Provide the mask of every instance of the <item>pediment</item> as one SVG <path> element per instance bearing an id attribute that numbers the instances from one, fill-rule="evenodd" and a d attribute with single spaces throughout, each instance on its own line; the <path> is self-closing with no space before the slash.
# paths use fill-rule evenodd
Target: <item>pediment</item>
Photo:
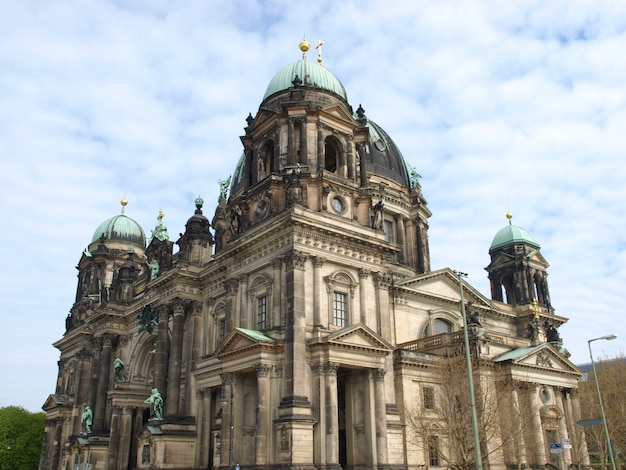
<path id="1" fill-rule="evenodd" d="M 328 348 L 332 347 L 379 354 L 385 355 L 391 352 L 393 349 L 392 345 L 366 326 L 361 324 L 349 326 L 333 332 L 324 337 L 312 339 L 308 341 L 309 347 L 314 348 L 323 347 Z"/>
<path id="2" fill-rule="evenodd" d="M 415 293 L 428 296 L 441 298 L 448 301 L 457 303 L 461 300 L 459 277 L 449 268 L 439 270 L 424 274 L 398 282 L 396 286 Z M 491 301 L 485 297 L 471 285 L 464 281 L 463 286 L 464 299 L 466 303 L 471 301 L 477 307 L 482 307 L 488 309 L 494 308 Z"/>
<path id="3" fill-rule="evenodd" d="M 527 368 L 541 369 L 542 370 L 550 369 L 556 372 L 581 375 L 580 371 L 575 365 L 548 343 L 544 343 L 539 345 L 514 349 L 494 358 L 494 362 L 504 363 L 508 362 L 512 365 Z"/>
<path id="4" fill-rule="evenodd" d="M 224 341 L 216 350 L 214 355 L 219 358 L 236 354 L 250 353 L 269 348 L 275 348 L 277 341 L 256 330 L 252 330 L 241 328 L 235 328 L 227 337 Z"/>
<path id="5" fill-rule="evenodd" d="M 354 125 L 354 119 L 352 115 L 347 111 L 345 107 L 338 104 L 333 104 L 322 109 L 322 112 L 327 115 L 345 122 L 347 124 Z"/>
<path id="6" fill-rule="evenodd" d="M 49 411 L 55 408 L 66 406 L 70 406 L 70 399 L 67 395 L 55 394 L 50 394 L 42 406 L 42 410 Z"/>

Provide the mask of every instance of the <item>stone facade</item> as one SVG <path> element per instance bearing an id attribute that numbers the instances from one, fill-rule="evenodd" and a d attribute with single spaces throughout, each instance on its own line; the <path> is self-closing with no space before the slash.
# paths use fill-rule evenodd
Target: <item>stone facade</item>
<path id="1" fill-rule="evenodd" d="M 514 440 L 505 441 L 503 431 L 485 444 L 484 461 L 491 469 L 521 465 L 542 467 L 551 461 L 548 444 L 568 437 L 574 445 L 559 457 L 570 463 L 587 463 L 584 440 L 574 427 L 579 414 L 575 396 L 579 372 L 568 360 L 557 331 L 567 319 L 555 315 L 547 294 L 547 264 L 535 246 L 516 240 L 491 252 L 492 299 L 486 298 L 449 269 L 431 270 L 427 220 L 431 215 L 419 185 L 390 137 L 359 108 L 354 113 L 330 72 L 305 57 L 295 65 L 306 72 L 281 87 L 278 75 L 255 117 L 249 116 L 242 141 L 245 151 L 231 179 L 229 195 L 225 183 L 212 222 L 205 217 L 201 198 L 176 244 L 170 241 L 161 216 L 149 243 L 114 230 L 97 234 L 79 261 L 79 285 L 64 337 L 54 344 L 61 351 L 56 389 L 43 406 L 48 415 L 40 469 L 68 469 L 87 461 L 99 469 L 197 469 L 204 468 L 349 469 L 442 467 L 454 457 L 445 422 L 434 418 L 429 446 L 410 434 L 407 415 L 432 387 L 434 400 L 441 396 L 437 361 L 463 351 L 462 283 L 470 323 L 469 330 L 479 389 L 506 376 L 512 386 L 504 392 L 531 416 L 533 432 L 519 430 Z M 162 415 L 156 414 L 146 400 L 156 388 L 163 399 Z M 93 410 L 93 422 L 88 430 L 82 416 L 86 406 Z M 307 70 L 319 80 L 311 83 Z"/>

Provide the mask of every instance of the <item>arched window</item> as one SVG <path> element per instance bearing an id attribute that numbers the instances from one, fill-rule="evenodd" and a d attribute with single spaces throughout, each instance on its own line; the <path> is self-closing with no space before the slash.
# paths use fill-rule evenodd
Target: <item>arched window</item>
<path id="1" fill-rule="evenodd" d="M 452 322 L 442 318 L 434 318 L 426 327 L 423 336 L 424 337 L 432 336 L 441 334 L 450 333 L 453 331 L 453 326 Z"/>
<path id="2" fill-rule="evenodd" d="M 515 305 L 517 301 L 515 295 L 513 279 L 508 276 L 502 278 L 501 283 L 504 289 L 505 295 L 505 303 Z"/>
<path id="3" fill-rule="evenodd" d="M 336 141 L 330 137 L 325 140 L 325 155 L 324 166 L 325 170 L 335 173 L 337 171 L 339 159 L 339 147 Z"/>

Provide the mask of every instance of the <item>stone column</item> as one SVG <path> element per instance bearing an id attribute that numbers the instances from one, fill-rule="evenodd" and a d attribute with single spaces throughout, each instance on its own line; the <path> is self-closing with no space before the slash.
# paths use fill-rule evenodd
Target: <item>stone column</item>
<path id="1" fill-rule="evenodd" d="M 367 171 L 366 155 L 364 145 L 361 141 L 358 145 L 358 151 L 360 162 L 360 187 L 365 189 L 368 185 L 366 170 Z"/>
<path id="2" fill-rule="evenodd" d="M 90 368 L 89 389 L 86 404 L 93 410 L 95 410 L 96 399 L 97 395 L 99 374 L 100 369 L 102 342 L 102 338 L 94 338 L 91 340 L 92 358 Z"/>
<path id="3" fill-rule="evenodd" d="M 121 416 L 119 424 L 119 441 L 116 465 L 116 470 L 126 470 L 128 467 L 129 455 L 131 443 L 132 419 L 133 408 L 129 406 L 125 406 L 121 408 Z"/>
<path id="4" fill-rule="evenodd" d="M 120 432 L 120 421 L 121 407 L 114 404 L 111 408 L 112 414 L 110 427 L 109 442 L 107 450 L 107 457 L 106 468 L 109 469 L 116 470 L 119 468 L 117 464 L 119 456 Z"/>
<path id="5" fill-rule="evenodd" d="M 521 422 L 518 419 L 509 424 L 514 427 L 513 431 L 515 436 L 512 443 L 512 456 L 514 461 L 525 465 L 527 462 L 526 449 L 526 445 L 524 445 L 524 429 Z M 519 398 L 517 389 L 513 389 L 511 392 L 511 399 L 513 407 L 514 416 L 518 417 L 520 416 L 524 417 L 524 411 L 520 410 Z"/>
<path id="6" fill-rule="evenodd" d="M 313 409 L 313 418 L 317 421 L 317 425 L 314 427 L 313 442 L 314 455 L 313 456 L 313 461 L 317 468 L 321 468 L 325 466 L 326 456 L 326 445 L 327 415 L 324 411 L 326 408 L 326 384 L 324 372 L 324 363 L 319 362 L 311 364 L 313 376 L 313 395 L 312 399 Z"/>
<path id="7" fill-rule="evenodd" d="M 230 279 L 224 282 L 224 288 L 226 289 L 227 295 L 225 301 L 226 306 L 225 309 L 225 337 L 238 325 L 236 302 L 235 298 L 239 287 L 239 281 L 236 279 Z"/>
<path id="8" fill-rule="evenodd" d="M 211 421 L 211 389 L 205 388 L 197 391 L 197 415 L 196 419 L 197 425 L 197 441 L 195 466 L 199 468 L 208 468 L 211 433 L 210 425 Z"/>
<path id="9" fill-rule="evenodd" d="M 184 301 L 177 298 L 172 301 L 173 315 L 173 321 L 172 336 L 168 369 L 167 393 L 165 403 L 165 416 L 170 418 L 179 416 L 180 391 L 180 384 L 182 360 L 183 336 L 183 330 L 185 318 Z"/>
<path id="10" fill-rule="evenodd" d="M 555 393 L 555 400 L 561 414 L 561 417 L 559 421 L 559 431 L 561 439 L 566 438 L 570 438 L 566 421 L 567 416 L 562 397 L 562 390 L 556 388 Z M 567 449 L 563 448 L 563 456 L 565 461 L 568 465 L 572 463 L 572 449 Z"/>
<path id="11" fill-rule="evenodd" d="M 360 322 L 364 325 L 370 327 L 373 325 L 370 325 L 367 316 L 367 288 L 366 284 L 370 273 L 370 270 L 362 268 L 358 270 L 359 278 L 359 288 L 360 310 Z"/>
<path id="12" fill-rule="evenodd" d="M 424 273 L 426 270 L 425 253 L 425 249 L 423 239 L 423 234 L 421 222 L 418 218 L 415 222 L 416 233 L 417 249 L 417 264 L 416 268 L 419 273 Z"/>
<path id="13" fill-rule="evenodd" d="M 239 302 L 239 307 L 236 312 L 237 316 L 236 326 L 238 327 L 254 329 L 254 322 L 249 323 L 248 314 L 248 307 L 247 303 L 248 291 L 248 274 L 243 274 L 239 276 L 239 284 L 240 288 L 238 292 Z"/>
<path id="14" fill-rule="evenodd" d="M 385 340 L 390 341 L 392 340 L 391 328 L 389 310 L 389 296 L 388 289 L 391 284 L 391 276 L 385 273 L 378 272 L 374 274 L 375 287 L 377 300 L 376 306 L 377 324 L 377 331 Z"/>
<path id="15" fill-rule="evenodd" d="M 387 447 L 387 424 L 386 415 L 385 392 L 385 385 L 384 381 L 385 377 L 385 373 L 384 369 L 376 369 L 373 371 L 374 379 L 374 391 L 375 413 L 376 446 L 377 450 L 377 461 L 378 465 L 386 465 L 388 462 Z"/>
<path id="16" fill-rule="evenodd" d="M 285 284 L 287 309 L 286 313 L 285 332 L 284 392 L 281 407 L 288 407 L 311 406 L 306 396 L 306 384 L 304 370 L 306 363 L 306 347 L 305 288 L 305 281 L 304 276 L 307 254 L 293 249 L 285 256 L 286 268 L 286 280 Z"/>
<path id="17" fill-rule="evenodd" d="M 368 447 L 366 451 L 365 461 L 368 468 L 376 468 L 377 464 L 377 456 L 376 425 L 376 405 L 374 379 L 374 370 L 370 369 L 364 370 L 365 384 L 365 415 L 364 423 L 365 441 L 372 444 Z"/>
<path id="18" fill-rule="evenodd" d="M 355 169 L 354 156 L 352 151 L 353 143 L 353 138 L 351 134 L 346 140 L 343 144 L 348 148 L 347 155 L 347 165 L 348 171 L 347 178 L 354 181 L 355 177 Z"/>
<path id="19" fill-rule="evenodd" d="M 99 373 L 96 401 L 96 408 L 94 414 L 94 429 L 100 431 L 104 431 L 105 421 L 105 414 L 107 397 L 107 393 L 109 386 L 110 370 L 112 366 L 111 358 L 113 342 L 116 336 L 109 334 L 104 334 L 102 337 L 102 344 L 101 367 Z"/>
<path id="20" fill-rule="evenodd" d="M 282 265 L 283 261 L 282 257 L 277 257 L 272 260 L 273 271 L 272 312 L 271 328 L 276 328 L 282 326 L 281 315 L 281 290 L 282 282 L 281 284 Z"/>
<path id="21" fill-rule="evenodd" d="M 155 357 L 154 388 L 157 388 L 161 394 L 165 394 L 166 390 L 167 362 L 168 358 L 169 340 L 168 326 L 169 320 L 169 309 L 164 305 L 158 306 L 158 318 L 157 341 Z"/>
<path id="22" fill-rule="evenodd" d="M 294 124 L 295 118 L 290 117 L 292 118 L 288 118 L 288 146 L 287 153 L 288 163 L 287 161 L 288 166 L 295 166 L 296 161 L 295 154 L 295 144 L 294 146 L 295 135 Z"/>
<path id="23" fill-rule="evenodd" d="M 535 443 L 536 453 L 534 457 L 534 462 L 529 462 L 539 465 L 543 465 L 548 462 L 546 452 L 540 413 L 542 407 L 539 399 L 537 386 L 533 384 L 529 389 L 530 412 L 532 413 L 531 422 L 531 428 L 533 431 L 532 441 Z"/>
<path id="24" fill-rule="evenodd" d="M 195 363 L 201 354 L 200 350 L 202 341 L 201 330 L 201 324 L 202 304 L 196 301 L 192 301 L 189 306 L 190 314 L 188 333 L 188 339 L 182 343 L 186 346 L 186 353 L 184 379 L 184 390 L 182 403 L 181 416 L 186 417 L 192 416 L 191 410 L 193 393 L 192 385 L 192 371 Z"/>
<path id="25" fill-rule="evenodd" d="M 308 165 L 308 160 L 307 137 L 307 120 L 306 116 L 299 118 L 300 130 L 300 151 L 299 162 L 304 165 Z"/>
<path id="26" fill-rule="evenodd" d="M 326 328 L 327 324 L 322 323 L 321 316 L 322 281 L 321 272 L 321 268 L 325 262 L 325 258 L 317 256 L 312 258 L 314 273 L 313 299 L 314 307 L 314 326 Z"/>
<path id="27" fill-rule="evenodd" d="M 401 249 L 399 254 L 398 252 L 398 257 L 397 261 L 402 264 L 407 264 L 406 250 L 405 227 L 404 223 L 404 219 L 401 215 L 397 214 L 394 218 L 395 218 L 396 228 L 396 237 L 397 243 Z"/>
<path id="28" fill-rule="evenodd" d="M 339 464 L 339 437 L 338 406 L 337 375 L 338 366 L 336 363 L 328 362 L 324 364 L 325 385 L 326 405 L 326 460 L 325 464 L 328 466 L 335 466 Z"/>
<path id="29" fill-rule="evenodd" d="M 238 374 L 224 372 L 222 375 L 222 385 L 224 388 L 224 393 L 223 398 L 225 402 L 222 407 L 221 453 L 220 459 L 223 465 L 228 465 L 229 461 L 233 466 L 237 464 L 238 454 L 238 440 L 241 441 L 241 426 L 237 432 L 237 414 L 234 410 L 242 410 L 242 405 L 237 406 L 239 401 L 244 402 L 238 397 L 237 388 L 237 384 L 240 379 Z"/>
<path id="30" fill-rule="evenodd" d="M 268 438 L 271 432 L 271 406 L 270 399 L 271 395 L 270 382 L 270 373 L 272 369 L 270 365 L 260 363 L 256 365 L 258 393 L 257 428 L 255 447 L 256 451 L 255 464 L 259 466 L 264 466 L 268 464 L 268 455 L 271 455 L 270 449 L 268 445 Z"/>
<path id="31" fill-rule="evenodd" d="M 318 121 L 317 124 L 317 154 L 318 170 L 325 169 L 325 152 L 323 132 L 324 125 Z"/>

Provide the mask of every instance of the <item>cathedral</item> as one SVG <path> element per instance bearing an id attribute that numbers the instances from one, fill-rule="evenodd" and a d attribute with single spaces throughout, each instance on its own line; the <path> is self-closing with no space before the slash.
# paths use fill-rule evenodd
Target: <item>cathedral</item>
<path id="1" fill-rule="evenodd" d="M 47 415 L 40 470 L 104 469 L 412 469 L 477 467 L 474 454 L 487 469 L 514 469 L 589 464 L 576 394 L 580 372 L 569 360 L 558 330 L 568 319 L 555 314 L 549 294 L 546 259 L 532 234 L 508 220 L 485 249 L 490 298 L 481 294 L 450 268 L 431 269 L 428 232 L 430 214 L 417 171 L 408 164 L 390 136 L 359 107 L 353 109 L 342 84 L 303 39 L 297 61 L 283 68 L 270 80 L 256 115 L 249 114 L 241 141 L 244 150 L 230 177 L 215 188 L 217 203 L 212 218 L 200 196 L 189 207 L 190 218 L 177 240 L 170 239 L 162 211 L 150 236 L 127 213 L 125 198 L 120 212 L 98 226 L 78 262 L 78 285 L 63 337 L 53 344 L 60 352 L 57 383 L 42 407 Z M 473 419 L 463 412 L 472 403 Z"/>

